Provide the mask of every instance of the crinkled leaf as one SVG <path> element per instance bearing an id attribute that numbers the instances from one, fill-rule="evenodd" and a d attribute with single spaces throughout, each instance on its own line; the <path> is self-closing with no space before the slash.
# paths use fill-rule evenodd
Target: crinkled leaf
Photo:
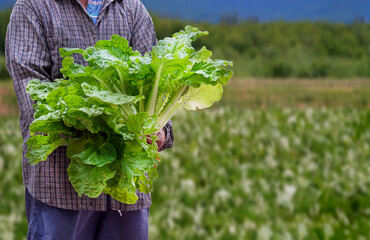
<path id="1" fill-rule="evenodd" d="M 209 61 L 212 55 L 212 52 L 205 47 L 202 47 L 199 51 L 195 52 L 192 54 L 191 55 L 190 60 L 195 63 L 196 62 L 201 62 L 201 61 L 205 62 Z"/>
<path id="2" fill-rule="evenodd" d="M 67 57 L 65 57 L 62 62 L 62 69 L 60 70 L 63 75 L 65 78 L 69 78 L 71 80 L 76 78 L 85 76 L 88 74 L 84 66 L 74 63 L 74 58 L 69 56 Z"/>
<path id="3" fill-rule="evenodd" d="M 186 26 L 184 30 L 174 34 L 172 38 L 166 38 L 158 42 L 157 46 L 153 47 L 153 50 L 151 54 L 161 58 L 171 55 L 175 56 L 179 58 L 183 58 L 194 52 L 194 48 L 192 47 L 191 43 L 201 36 L 209 34 L 207 31 L 203 32 L 196 28 L 190 26 Z"/>
<path id="4" fill-rule="evenodd" d="M 50 134 L 70 134 L 72 130 L 63 123 L 65 122 L 61 121 L 54 122 L 52 121 L 34 121 L 30 126 L 30 133 L 33 134 L 37 133 Z"/>
<path id="5" fill-rule="evenodd" d="M 72 158 L 73 156 L 81 153 L 86 149 L 85 146 L 90 142 L 94 141 L 94 135 L 91 134 L 85 131 L 82 136 L 77 136 L 73 138 L 70 139 L 70 143 L 67 148 L 67 156 L 68 158 Z"/>
<path id="6" fill-rule="evenodd" d="M 157 161 L 156 156 L 152 156 L 150 152 L 146 151 L 146 149 L 141 146 L 137 141 L 127 141 L 126 144 L 124 154 L 124 158 L 121 160 L 123 164 L 124 163 L 126 168 L 129 169 L 129 173 L 134 175 L 135 176 L 140 176 L 148 171 L 157 164 L 158 164 L 158 159 Z M 124 167 L 122 170 L 123 170 L 124 173 Z"/>
<path id="7" fill-rule="evenodd" d="M 67 89 L 63 87 L 59 87 L 54 89 L 47 95 L 46 100 L 47 104 L 51 107 L 55 109 L 61 110 L 60 109 L 62 108 L 61 101 L 67 93 Z"/>
<path id="8" fill-rule="evenodd" d="M 83 49 L 73 48 L 61 48 L 60 47 L 59 52 L 61 56 L 61 57 L 65 57 L 70 56 L 73 54 L 78 53 L 78 54 L 82 54 L 84 51 Z"/>
<path id="9" fill-rule="evenodd" d="M 153 190 L 154 182 L 153 180 L 157 178 L 158 177 L 157 168 L 155 167 L 151 169 L 150 170 L 147 174 L 145 174 L 141 175 L 138 179 L 137 183 L 139 186 L 138 190 L 143 193 L 149 193 Z"/>
<path id="10" fill-rule="evenodd" d="M 44 115 L 46 115 L 53 112 L 54 111 L 56 110 L 50 107 L 50 106 L 46 104 L 39 103 L 35 105 L 35 108 L 34 119 L 37 119 Z"/>
<path id="11" fill-rule="evenodd" d="M 219 83 L 226 84 L 232 75 L 232 71 L 221 68 L 223 66 L 231 66 L 232 64 L 231 62 L 219 60 L 215 61 L 210 61 L 206 62 L 202 61 L 194 64 L 191 70 L 184 78 L 184 83 L 191 86 L 195 87 L 199 87 L 203 84 L 208 84 L 215 85 Z"/>
<path id="12" fill-rule="evenodd" d="M 75 108 L 69 109 L 67 113 L 70 117 L 80 121 L 81 124 L 92 133 L 97 133 L 100 131 L 101 127 L 100 123 L 100 119 L 96 117 L 104 113 L 104 108 L 100 107 L 93 106 L 89 108 L 87 107 L 79 108 Z"/>
<path id="13" fill-rule="evenodd" d="M 131 132 L 127 127 L 127 125 L 125 125 L 121 115 L 119 113 L 115 112 L 111 113 L 107 116 L 103 118 L 107 125 L 117 134 L 121 135 L 124 140 L 132 140 L 134 139 L 136 135 Z"/>
<path id="14" fill-rule="evenodd" d="M 130 115 L 128 116 L 127 127 L 129 131 L 139 134 L 146 135 L 151 134 L 157 131 L 158 129 L 157 121 L 155 116 L 151 116 L 146 112 L 142 112 L 134 115 Z"/>
<path id="15" fill-rule="evenodd" d="M 105 103 L 108 103 L 117 105 L 131 103 L 135 103 L 139 101 L 141 99 L 143 99 L 143 96 L 129 96 L 124 94 L 118 93 L 114 93 L 110 91 L 105 90 L 96 86 L 92 86 L 86 83 L 85 83 L 81 85 L 83 89 L 85 94 L 90 97 L 101 101 Z"/>
<path id="16" fill-rule="evenodd" d="M 78 158 L 72 158 L 69 166 L 67 170 L 69 177 L 71 183 L 80 197 L 84 194 L 91 198 L 97 198 L 107 186 L 107 181 L 115 176 L 115 170 L 108 165 L 101 167 L 94 165 L 88 165 L 83 162 Z"/>
<path id="17" fill-rule="evenodd" d="M 68 108 L 82 108 L 87 106 L 87 100 L 85 98 L 80 95 L 68 94 L 70 95 L 68 95 L 64 97 L 64 101 Z"/>
<path id="18" fill-rule="evenodd" d="M 221 84 L 217 84 L 216 86 L 207 85 L 203 85 L 198 88 L 190 88 L 186 95 L 181 99 L 181 102 L 184 108 L 188 110 L 204 109 L 212 106 L 214 102 L 219 101 L 221 98 L 223 93 L 223 89 Z"/>
<path id="19" fill-rule="evenodd" d="M 135 193 L 136 189 L 136 187 L 134 179 L 134 173 L 133 173 L 131 168 L 129 167 L 124 159 L 121 159 L 121 166 L 122 174 L 119 180 L 119 182 L 118 187 L 121 188 L 126 189 L 128 193 Z"/>
<path id="20" fill-rule="evenodd" d="M 140 53 L 137 51 L 132 51 L 132 49 L 129 45 L 129 41 L 124 38 L 117 35 L 112 35 L 111 40 L 103 40 L 99 41 L 95 44 L 95 48 L 98 49 L 102 49 L 106 50 L 112 55 L 123 61 L 128 61 L 129 57 L 132 56 L 140 56 Z"/>
<path id="21" fill-rule="evenodd" d="M 110 179 L 107 183 L 107 187 L 102 191 L 107 194 L 108 194 L 113 198 L 121 202 L 129 204 L 134 204 L 137 202 L 138 198 L 135 192 L 129 192 L 126 188 L 122 188 L 119 186 L 120 178 L 116 176 L 112 179 Z"/>
<path id="22" fill-rule="evenodd" d="M 86 164 L 93 165 L 100 167 L 104 166 L 113 162 L 117 157 L 116 151 L 113 145 L 109 143 L 108 139 L 103 138 L 105 137 L 98 136 L 100 137 L 95 137 L 94 140 L 89 142 L 84 146 L 85 150 L 82 152 L 78 154 L 72 156 L 72 158 L 78 158 Z"/>
<path id="23" fill-rule="evenodd" d="M 50 92 L 54 89 L 58 87 L 58 83 L 56 82 L 41 82 L 40 80 L 36 79 L 29 81 L 26 88 L 26 92 L 30 94 L 32 100 L 38 100 L 36 101 L 44 100 Z"/>
<path id="24" fill-rule="evenodd" d="M 27 147 L 28 153 L 27 151 L 26 157 L 29 161 L 30 164 L 34 165 L 42 161 L 48 160 L 47 159 L 47 158 L 53 151 L 59 147 L 67 144 L 67 140 L 63 138 L 62 138 L 58 135 L 57 134 L 48 136 L 42 135 L 35 135 L 30 137 L 27 141 Z"/>
<path id="25" fill-rule="evenodd" d="M 70 128 L 69 128 L 64 125 L 62 120 L 60 111 L 56 110 L 57 111 L 50 112 L 44 115 L 39 116 L 39 117 L 32 122 L 30 126 L 30 134 L 40 133 L 51 134 L 58 134 L 70 132 Z"/>

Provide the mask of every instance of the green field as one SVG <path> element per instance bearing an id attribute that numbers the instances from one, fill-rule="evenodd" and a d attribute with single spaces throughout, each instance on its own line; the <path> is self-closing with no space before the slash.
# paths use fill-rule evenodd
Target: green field
<path id="1" fill-rule="evenodd" d="M 152 196 L 153 202 L 150 215 L 150 239 L 157 240 L 238 239 L 255 240 L 313 240 L 370 239 L 370 170 L 368 162 L 370 158 L 370 89 L 368 80 L 306 80 L 269 80 L 257 79 L 237 80 L 233 79 L 226 89 L 223 101 L 207 111 L 183 112 L 174 118 L 175 145 L 173 149 L 163 152 L 158 179 Z M 0 240 L 25 239 L 26 225 L 24 205 L 24 189 L 21 183 L 21 139 L 14 104 L 14 95 L 3 90 L 0 101 L 0 109 L 7 108 L 12 117 L 0 117 Z M 2 83 L 0 89 L 11 88 L 11 83 Z"/>

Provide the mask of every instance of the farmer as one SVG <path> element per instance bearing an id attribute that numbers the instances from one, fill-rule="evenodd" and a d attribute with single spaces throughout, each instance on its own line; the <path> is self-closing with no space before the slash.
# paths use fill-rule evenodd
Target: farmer
<path id="1" fill-rule="evenodd" d="M 85 196 L 79 197 L 68 180 L 67 169 L 69 162 L 66 156 L 66 147 L 60 147 L 51 154 L 47 161 L 31 166 L 25 156 L 27 148 L 25 143 L 30 136 L 29 126 L 33 119 L 33 113 L 32 102 L 25 90 L 28 82 L 33 79 L 39 79 L 43 81 L 51 81 L 61 77 L 62 60 L 58 51 L 60 47 L 79 48 L 86 48 L 95 44 L 100 39 L 110 39 L 111 35 L 117 34 L 127 39 L 134 50 L 138 50 L 142 54 L 151 50 L 157 41 L 151 18 L 142 3 L 138 0 L 18 0 L 13 9 L 6 37 L 6 55 L 8 71 L 13 79 L 20 112 L 20 127 L 24 139 L 23 146 L 23 180 L 25 187 L 26 210 L 28 222 L 28 239 L 79 240 L 99 239 L 104 240 L 126 239 L 130 240 L 143 239 L 148 239 L 148 217 L 151 200 L 150 194 L 138 193 L 139 199 L 134 205 L 123 204 L 104 194 L 95 199 L 89 198 Z M 159 133 L 158 147 L 159 151 L 172 146 L 173 137 L 171 121 Z M 87 65 L 80 55 L 75 55 L 75 63 Z"/>

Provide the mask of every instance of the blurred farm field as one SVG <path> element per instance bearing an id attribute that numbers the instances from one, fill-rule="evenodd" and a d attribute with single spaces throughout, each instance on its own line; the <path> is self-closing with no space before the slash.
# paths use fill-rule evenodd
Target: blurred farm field
<path id="1" fill-rule="evenodd" d="M 338 239 L 370 239 L 370 170 L 368 162 L 370 158 L 370 81 L 365 79 L 337 80 L 319 79 L 313 80 L 277 79 L 232 79 L 230 85 L 226 87 L 223 101 L 206 111 L 181 113 L 173 119 L 176 139 L 174 148 L 162 153 L 162 164 L 158 167 L 160 176 L 152 196 L 153 202 L 150 215 L 150 239 L 243 239 L 250 240 L 281 239 L 285 240 Z M 14 109 L 5 113 L 12 116 L 0 117 L 0 190 L 0 239 L 24 239 L 27 229 L 21 180 L 21 137 L 19 131 L 15 99 L 11 82 L 7 81 L 0 84 L 1 93 L 0 108 Z"/>
<path id="2" fill-rule="evenodd" d="M 228 102 L 228 104 L 241 108 L 295 108 L 316 107 L 341 108 L 345 107 L 352 108 L 370 108 L 370 83 L 369 79 L 343 79 L 339 80 L 329 79 L 296 79 L 292 78 L 282 79 L 271 79 L 250 78 L 246 79 L 232 79 L 229 84 L 225 87 L 225 92 L 223 100 Z"/>
<path id="3" fill-rule="evenodd" d="M 0 240 L 21 239 L 25 239 L 27 228 L 27 224 L 25 212 L 24 197 L 24 188 L 22 182 L 22 176 L 21 165 L 22 153 L 21 148 L 22 140 L 17 117 L 8 117 L 2 116 L 0 119 L 0 196 Z"/>
<path id="4" fill-rule="evenodd" d="M 369 239 L 370 233 L 370 170 L 368 162 L 370 158 L 370 114 L 369 110 L 347 109 L 274 109 L 258 110 L 238 109 L 227 106 L 221 106 L 211 111 L 184 113 L 174 118 L 177 141 L 174 150 L 164 153 L 163 162 L 159 169 L 160 178 L 153 194 L 154 203 L 151 210 L 151 239 L 305 239 Z"/>

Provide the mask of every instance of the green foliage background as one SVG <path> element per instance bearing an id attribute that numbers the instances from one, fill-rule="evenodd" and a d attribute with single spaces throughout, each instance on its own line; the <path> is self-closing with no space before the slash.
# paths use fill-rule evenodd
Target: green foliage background
<path id="1" fill-rule="evenodd" d="M 248 21 L 231 25 L 226 23 L 215 25 L 204 23 L 190 23 L 211 33 L 208 37 L 202 38 L 198 41 L 198 46 L 205 45 L 214 52 L 216 58 L 231 59 L 235 62 L 233 69 L 238 77 L 252 76 L 257 77 L 284 77 L 307 78 L 321 78 L 325 77 L 338 78 L 361 77 L 370 77 L 370 25 L 357 22 L 350 25 L 315 22 L 281 22 L 261 23 Z M 185 27 L 187 23 L 177 20 L 163 19 L 155 17 L 153 19 L 159 40 Z"/>

